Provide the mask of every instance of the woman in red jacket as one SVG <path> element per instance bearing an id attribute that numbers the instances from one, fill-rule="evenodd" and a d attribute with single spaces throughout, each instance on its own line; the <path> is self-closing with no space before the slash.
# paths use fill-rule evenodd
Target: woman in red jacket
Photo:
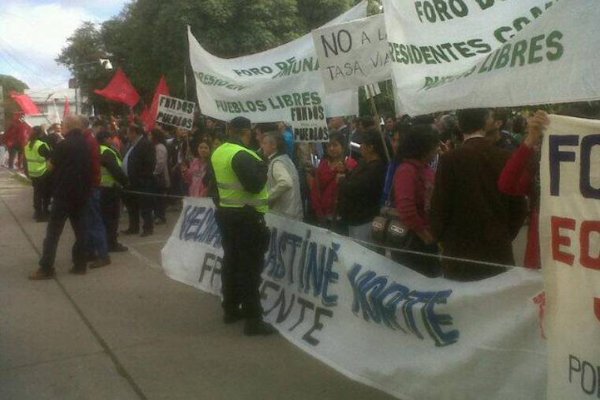
<path id="1" fill-rule="evenodd" d="M 394 176 L 394 185 L 393 189 L 394 203 L 400 220 L 409 231 L 407 244 L 405 249 L 423 253 L 438 254 L 438 247 L 430 230 L 429 213 L 431 196 L 433 192 L 435 174 L 430 165 L 438 152 L 440 145 L 439 133 L 430 125 L 415 125 L 410 128 L 403 142 L 398 157 L 400 163 Z M 436 257 L 399 252 L 393 252 L 394 260 L 428 277 L 434 277 L 439 276 L 441 272 L 439 263 Z"/>
<path id="2" fill-rule="evenodd" d="M 348 171 L 354 169 L 357 165 L 356 161 L 346 156 L 346 141 L 343 135 L 339 133 L 332 133 L 326 151 L 326 155 L 321 161 L 315 173 L 315 176 L 311 186 L 311 203 L 316 216 L 320 225 L 333 230 L 337 225 L 336 206 L 338 194 L 338 184 Z"/>
<path id="3" fill-rule="evenodd" d="M 540 194 L 539 171 L 539 149 L 545 128 L 549 122 L 547 114 L 543 111 L 538 111 L 528 120 L 527 135 L 523 142 L 504 167 L 498 182 L 498 187 L 501 192 L 508 195 L 517 196 L 527 195 L 529 199 L 530 214 L 527 244 L 524 263 L 526 267 L 539 270 L 541 263 L 539 237 L 539 202 Z"/>

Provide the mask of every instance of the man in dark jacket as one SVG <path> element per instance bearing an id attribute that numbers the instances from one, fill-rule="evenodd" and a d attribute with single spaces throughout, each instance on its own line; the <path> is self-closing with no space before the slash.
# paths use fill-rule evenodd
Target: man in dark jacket
<path id="1" fill-rule="evenodd" d="M 459 148 L 443 155 L 439 163 L 431 205 L 431 219 L 432 233 L 440 243 L 442 248 L 442 255 L 472 260 L 475 262 L 462 262 L 443 260 L 442 265 L 445 278 L 463 281 L 480 280 L 504 272 L 504 268 L 477 263 L 479 261 L 513 266 L 515 262 L 512 250 L 512 242 L 518 233 L 526 215 L 525 201 L 523 197 L 513 197 L 501 194 L 497 187 L 500 174 L 511 153 L 497 147 L 484 137 L 494 123 L 492 110 L 486 109 L 459 110 L 458 117 L 460 128 L 464 135 L 464 144 Z"/>
<path id="2" fill-rule="evenodd" d="M 81 119 L 76 116 L 69 116 L 64 120 L 63 129 L 65 140 L 57 144 L 49 162 L 54 171 L 54 190 L 53 197 L 54 201 L 52 205 L 39 269 L 30 275 L 30 279 L 35 280 L 52 279 L 55 273 L 54 266 L 57 247 L 65 222 L 69 219 L 75 235 L 75 242 L 72 249 L 73 267 L 69 272 L 76 274 L 82 274 L 86 272 L 85 233 L 84 213 L 91 191 L 92 171 L 90 150 L 82 130 L 83 128 Z"/>
<path id="3" fill-rule="evenodd" d="M 152 212 L 153 208 L 154 178 L 153 174 L 156 162 L 155 147 L 146 136 L 142 127 L 137 125 L 131 125 L 128 130 L 129 147 L 125 154 L 123 161 L 123 170 L 127 176 L 129 181 L 129 190 L 136 193 L 127 193 L 124 199 L 127 207 L 129 218 L 129 228 L 122 233 L 129 235 L 139 233 L 140 229 L 140 213 L 143 221 L 142 232 L 141 237 L 150 236 L 153 232 L 153 223 Z"/>

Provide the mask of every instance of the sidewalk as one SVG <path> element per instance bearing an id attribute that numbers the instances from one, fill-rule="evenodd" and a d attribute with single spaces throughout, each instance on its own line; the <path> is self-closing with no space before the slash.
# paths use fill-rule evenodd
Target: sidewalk
<path id="1" fill-rule="evenodd" d="M 61 240 L 56 263 L 57 279 L 32 283 L 26 276 L 36 269 L 46 224 L 34 223 L 31 188 L 11 176 L 7 169 L 0 169 L 0 400 L 75 399 L 316 399 L 392 399 L 388 395 L 350 380 L 304 353 L 281 337 L 247 338 L 242 335 L 243 324 L 223 325 L 219 299 L 168 279 L 160 269 L 160 251 L 178 215 L 169 212 L 169 225 L 155 227 L 155 235 L 147 238 L 121 237 L 131 252 L 111 255 L 114 264 L 83 276 L 72 276 L 66 272 L 70 267 L 70 247 L 73 242 L 71 228 L 66 226 Z"/>

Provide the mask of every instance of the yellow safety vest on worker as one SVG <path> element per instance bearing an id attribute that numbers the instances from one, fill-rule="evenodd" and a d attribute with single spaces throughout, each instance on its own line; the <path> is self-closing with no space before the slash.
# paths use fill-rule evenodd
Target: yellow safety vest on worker
<path id="1" fill-rule="evenodd" d="M 48 144 L 38 139 L 37 139 L 31 147 L 28 143 L 25 147 L 25 156 L 27 164 L 27 169 L 29 176 L 33 178 L 37 178 L 43 176 L 48 169 L 47 160 L 39 154 L 40 148 L 45 147 L 49 150 Z"/>
<path id="2" fill-rule="evenodd" d="M 117 182 L 112 175 L 108 170 L 108 169 L 103 166 L 101 168 L 101 178 L 100 187 L 111 187 L 116 186 Z M 109 152 L 113 154 L 118 164 L 119 168 L 123 167 L 122 166 L 122 161 L 118 153 L 108 146 L 104 145 L 100 145 L 100 151 L 101 157 L 105 152 Z"/>
<path id="3" fill-rule="evenodd" d="M 265 184 L 262 190 L 256 194 L 245 191 L 232 167 L 232 161 L 234 157 L 238 152 L 242 151 L 246 152 L 261 162 L 261 158 L 254 152 L 242 146 L 231 143 L 224 143 L 215 150 L 211 158 L 212 165 L 215 173 L 219 197 L 219 206 L 226 208 L 241 208 L 245 206 L 250 206 L 255 208 L 258 212 L 265 213 L 268 211 L 268 192 Z"/>

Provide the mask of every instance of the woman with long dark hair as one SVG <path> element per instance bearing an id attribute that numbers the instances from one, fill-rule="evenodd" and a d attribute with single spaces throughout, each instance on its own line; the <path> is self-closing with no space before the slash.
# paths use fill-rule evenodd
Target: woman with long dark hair
<path id="1" fill-rule="evenodd" d="M 38 222 L 44 222 L 48 219 L 51 196 L 50 183 L 50 172 L 48 167 L 48 163 L 51 153 L 49 145 L 43 140 L 46 135 L 43 129 L 39 126 L 34 126 L 29 141 L 24 150 L 26 162 L 26 170 L 27 174 L 31 180 L 33 188 L 34 219 Z"/>
<path id="2" fill-rule="evenodd" d="M 396 159 L 399 165 L 394 176 L 393 190 L 394 204 L 400 220 L 408 230 L 408 236 L 405 250 L 431 254 L 438 254 L 438 247 L 431 232 L 429 218 L 430 201 L 433 191 L 435 175 L 430 165 L 439 150 L 440 141 L 438 132 L 429 124 L 411 126 L 408 130 Z M 441 271 L 437 258 L 398 251 L 392 253 L 393 259 L 418 272 L 430 277 L 439 276 Z"/>
<path id="3" fill-rule="evenodd" d="M 386 154 L 381 135 L 376 128 L 370 128 L 362 134 L 360 146 L 361 162 L 358 167 L 349 173 L 340 185 L 338 204 L 338 210 L 344 224 L 348 229 L 348 233 L 351 238 L 366 242 L 371 242 L 371 225 L 373 218 L 379 215 L 386 172 Z"/>
<path id="4" fill-rule="evenodd" d="M 337 213 L 336 209 L 340 180 L 344 178 L 346 174 L 357 166 L 356 161 L 347 156 L 347 144 L 344 136 L 339 133 L 332 133 L 329 137 L 329 142 L 326 147 L 326 153 L 324 158 L 320 161 L 310 188 L 311 204 L 314 212 L 320 225 L 329 229 L 336 230 L 337 224 Z"/>

